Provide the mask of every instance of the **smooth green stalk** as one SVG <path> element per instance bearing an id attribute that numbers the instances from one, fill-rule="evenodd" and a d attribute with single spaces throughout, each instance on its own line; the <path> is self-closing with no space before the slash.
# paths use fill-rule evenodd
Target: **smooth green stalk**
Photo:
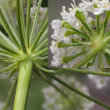
<path id="1" fill-rule="evenodd" d="M 25 110 L 26 108 L 26 103 L 28 92 L 30 82 L 31 78 L 32 70 L 32 62 L 29 60 L 27 60 L 23 62 L 21 64 L 20 62 L 19 69 L 19 74 L 17 87 L 16 92 L 14 104 L 14 106 L 13 110 Z"/>
<path id="2" fill-rule="evenodd" d="M 83 74 L 89 74 L 93 75 L 106 76 L 110 77 L 110 73 L 99 71 L 101 72 L 96 71 L 92 71 L 83 69 L 79 69 L 69 68 L 61 68 L 55 72 L 58 73 L 64 71 L 69 71 L 78 73 Z"/>

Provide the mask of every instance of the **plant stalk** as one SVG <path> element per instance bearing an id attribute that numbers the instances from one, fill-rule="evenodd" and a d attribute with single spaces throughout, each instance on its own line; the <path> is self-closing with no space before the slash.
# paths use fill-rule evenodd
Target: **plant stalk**
<path id="1" fill-rule="evenodd" d="M 26 101 L 28 93 L 28 91 L 30 83 L 32 71 L 32 62 L 30 60 L 26 60 L 24 61 L 21 63 L 20 63 L 19 67 L 19 71 L 18 82 L 16 92 L 14 104 L 14 106 L 13 110 L 25 110 L 26 108 Z"/>

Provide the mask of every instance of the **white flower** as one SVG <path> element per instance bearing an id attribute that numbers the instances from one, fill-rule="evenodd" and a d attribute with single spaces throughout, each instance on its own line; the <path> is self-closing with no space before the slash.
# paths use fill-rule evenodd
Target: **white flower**
<path id="1" fill-rule="evenodd" d="M 55 30 L 56 29 L 60 29 L 61 25 L 62 24 L 60 20 L 56 19 L 58 20 L 53 20 L 51 24 L 53 29 Z"/>
<path id="2" fill-rule="evenodd" d="M 93 12 L 96 16 L 97 15 L 104 13 L 106 11 L 110 11 L 110 4 L 109 0 L 93 0 L 93 3 L 97 5 L 96 9 L 95 7 Z"/>
<path id="3" fill-rule="evenodd" d="M 51 62 L 51 66 L 55 66 L 56 67 L 60 66 L 62 62 L 60 58 L 53 58 L 53 60 Z"/>
<path id="4" fill-rule="evenodd" d="M 54 30 L 54 32 L 51 37 L 55 40 L 58 41 L 62 41 L 63 37 L 64 39 L 64 35 L 66 31 L 63 27 L 63 29 L 60 29 Z"/>
<path id="5" fill-rule="evenodd" d="M 80 10 L 81 8 L 83 11 L 87 11 L 91 12 L 92 11 L 94 7 L 92 2 L 84 0 L 80 0 L 83 2 L 81 3 L 79 3 Z"/>
<path id="6" fill-rule="evenodd" d="M 60 56 L 64 54 L 65 52 L 64 48 L 58 48 L 57 44 L 58 46 L 58 42 L 52 41 L 52 44 L 50 48 L 52 53 L 56 55 L 56 56 Z"/>

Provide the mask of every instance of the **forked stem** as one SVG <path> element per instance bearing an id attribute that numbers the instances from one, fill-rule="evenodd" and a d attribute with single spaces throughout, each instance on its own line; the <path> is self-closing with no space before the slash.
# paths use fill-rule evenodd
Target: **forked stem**
<path id="1" fill-rule="evenodd" d="M 31 78 L 32 70 L 32 62 L 30 60 L 26 60 L 24 61 L 21 63 L 20 63 L 19 67 L 19 71 L 18 82 L 16 92 L 14 104 L 14 106 L 13 110 L 25 110 L 26 108 L 26 101 L 28 93 L 29 86 Z"/>

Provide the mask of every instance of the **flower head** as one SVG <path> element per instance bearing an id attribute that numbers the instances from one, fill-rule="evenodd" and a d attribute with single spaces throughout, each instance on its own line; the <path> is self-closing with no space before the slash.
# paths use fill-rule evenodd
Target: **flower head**
<path id="1" fill-rule="evenodd" d="M 109 6 L 110 2 L 107 0 L 95 0 L 91 1 L 87 0 L 81 0 L 81 2 L 78 6 L 76 5 L 74 0 L 73 1 L 72 6 L 67 12 L 64 5 L 61 14 L 62 19 L 61 20 L 57 19 L 53 20 L 51 24 L 54 31 L 51 37 L 53 38 L 52 44 L 50 47 L 51 51 L 53 55 L 52 66 L 56 66 L 57 67 L 59 66 L 71 68 L 71 67 L 76 68 L 85 68 L 90 67 L 95 65 L 96 67 L 100 68 L 109 67 L 109 63 L 107 62 L 107 58 L 110 57 L 109 51 L 110 51 L 108 42 L 110 41 L 110 31 L 107 32 L 107 26 L 110 13 L 109 10 Z M 105 13 L 106 11 L 106 15 L 105 18 L 100 14 Z M 92 14 L 97 18 L 95 19 L 90 15 Z M 59 63 L 55 63 L 53 62 L 58 62 L 59 59 Z M 100 19 L 102 16 L 103 20 Z M 98 62 L 97 64 L 94 62 Z"/>

